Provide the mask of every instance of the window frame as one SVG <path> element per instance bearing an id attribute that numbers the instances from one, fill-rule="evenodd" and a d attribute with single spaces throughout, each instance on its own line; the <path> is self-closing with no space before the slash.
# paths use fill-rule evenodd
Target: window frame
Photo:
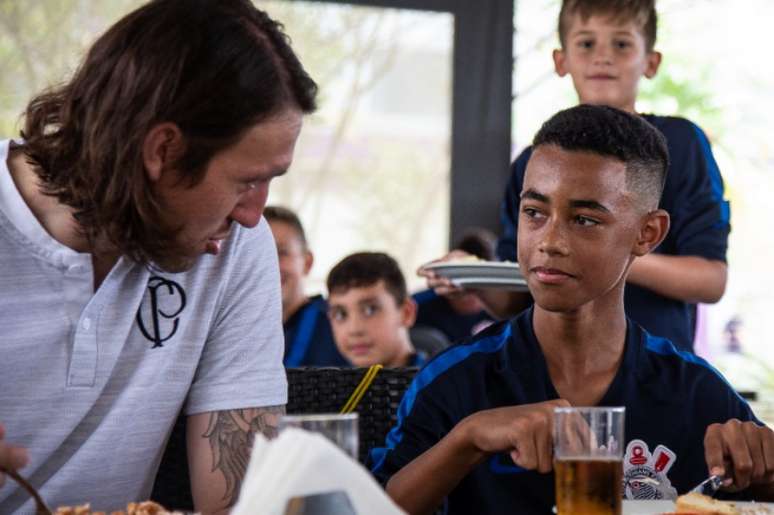
<path id="1" fill-rule="evenodd" d="M 347 4 L 355 6 L 429 11 L 450 13 L 454 19 L 452 70 L 452 98 L 449 239 L 450 245 L 462 235 L 469 226 L 483 227 L 500 235 L 499 211 L 509 177 L 512 146 L 511 139 L 512 82 L 513 70 L 514 2 L 499 0 L 352 0 L 306 0 L 321 3 Z"/>

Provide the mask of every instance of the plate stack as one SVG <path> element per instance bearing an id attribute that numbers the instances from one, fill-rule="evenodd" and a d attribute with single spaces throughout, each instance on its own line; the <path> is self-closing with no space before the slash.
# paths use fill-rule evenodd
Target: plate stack
<path id="1" fill-rule="evenodd" d="M 424 266 L 425 269 L 432 270 L 437 274 L 450 279 L 453 284 L 461 287 L 474 289 L 485 288 L 494 288 L 521 291 L 528 291 L 526 282 L 520 271 L 519 264 L 510 262 L 478 261 L 451 261 L 432 263 Z"/>

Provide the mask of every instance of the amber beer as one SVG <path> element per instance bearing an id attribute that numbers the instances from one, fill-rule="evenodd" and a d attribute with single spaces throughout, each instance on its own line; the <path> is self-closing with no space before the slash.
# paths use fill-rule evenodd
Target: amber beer
<path id="1" fill-rule="evenodd" d="M 562 515 L 620 515 L 622 511 L 622 484 L 623 465 L 621 459 L 613 459 L 606 457 L 590 457 L 588 458 L 566 458 L 558 459 L 554 463 L 557 514 Z"/>

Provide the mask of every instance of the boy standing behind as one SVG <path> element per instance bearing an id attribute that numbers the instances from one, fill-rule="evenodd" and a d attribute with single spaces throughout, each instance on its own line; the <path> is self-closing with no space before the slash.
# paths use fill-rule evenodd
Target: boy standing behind
<path id="1" fill-rule="evenodd" d="M 642 116 L 662 132 L 667 140 L 670 163 L 660 207 L 671 215 L 671 228 L 663 242 L 654 252 L 634 261 L 628 276 L 625 297 L 626 313 L 652 334 L 665 337 L 683 349 L 692 351 L 694 326 L 692 303 L 716 303 L 724 293 L 727 273 L 726 254 L 729 225 L 729 205 L 723 198 L 723 182 L 706 136 L 698 126 L 685 119 L 652 115 Z M 609 106 L 634 113 L 640 78 L 655 76 L 661 61 L 661 53 L 654 51 L 657 23 L 654 0 L 564 0 L 559 15 L 559 33 L 561 48 L 553 52 L 556 73 L 562 77 L 570 75 L 580 103 Z M 516 238 L 520 200 L 525 171 L 532 152 L 528 147 L 516 158 L 501 210 L 503 230 L 497 249 L 500 260 L 516 261 Z M 489 290 L 480 295 L 494 315 L 506 318 L 520 311 L 528 302 L 524 295 Z M 429 285 L 442 293 L 456 291 L 449 282 L 424 272 L 430 278 Z"/>
<path id="2" fill-rule="evenodd" d="M 304 229 L 297 215 L 289 209 L 279 206 L 266 206 L 264 215 L 268 222 L 277 246 L 282 294 L 282 311 L 285 346 L 284 362 L 285 367 L 313 366 L 346 366 L 347 362 L 338 352 L 334 343 L 330 325 L 327 318 L 327 304 L 321 295 L 307 296 L 305 289 L 305 280 L 313 265 L 314 257 L 308 245 Z"/>
<path id="3" fill-rule="evenodd" d="M 683 349 L 691 350 L 693 345 L 693 302 L 715 303 L 721 298 L 725 290 L 727 269 L 725 261 L 729 228 L 729 205 L 723 198 L 723 182 L 706 136 L 698 126 L 685 119 L 643 114 L 645 119 L 661 131 L 667 139 L 670 163 L 660 207 L 670 213 L 671 227 L 664 241 L 654 252 L 634 262 L 628 275 L 625 302 L 627 314 L 653 334 L 667 338 Z M 662 55 L 655 51 L 657 21 L 654 0 L 620 1 L 564 0 L 559 17 L 559 32 L 561 47 L 552 54 L 558 76 L 570 75 L 580 103 L 606 105 L 634 113 L 639 81 L 643 77 L 652 78 L 657 73 Z M 498 256 L 504 260 L 515 260 L 520 194 L 531 149 L 527 148 L 516 160 L 502 209 L 503 235 L 498 245 Z"/>
<path id="4" fill-rule="evenodd" d="M 329 296 L 329 316 L 338 350 L 355 366 L 364 367 L 379 364 L 389 367 L 422 366 L 426 360 L 425 356 L 416 352 L 410 340 L 409 331 L 416 318 L 416 304 L 408 294 L 405 279 L 396 261 L 387 254 L 376 252 L 362 252 L 349 255 L 331 269 L 327 281 Z"/>
<path id="5" fill-rule="evenodd" d="M 449 348 L 424 366 L 408 389 L 399 408 L 397 425 L 388 435 L 386 448 L 373 450 L 374 473 L 387 483 L 388 494 L 410 514 L 430 513 L 446 499 L 448 514 L 488 513 L 546 514 L 554 504 L 554 480 L 552 472 L 553 408 L 560 406 L 625 406 L 624 493 L 631 499 L 642 476 L 654 479 L 653 498 L 670 498 L 697 485 L 711 473 L 723 477 L 725 486 L 762 500 L 774 497 L 774 432 L 756 420 L 749 406 L 710 365 L 690 353 L 680 352 L 667 340 L 649 334 L 626 317 L 624 310 L 624 283 L 632 263 L 657 247 L 669 229 L 669 215 L 658 207 L 668 160 L 663 135 L 639 117 L 609 107 L 582 105 L 556 114 L 538 131 L 524 180 L 518 234 L 518 259 L 535 304 L 511 321 L 498 323 L 464 343 Z M 637 458 L 659 454 L 659 464 L 641 464 Z"/>

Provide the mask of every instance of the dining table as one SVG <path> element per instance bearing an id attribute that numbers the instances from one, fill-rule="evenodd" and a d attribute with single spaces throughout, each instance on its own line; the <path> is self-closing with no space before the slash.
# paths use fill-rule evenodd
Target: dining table
<path id="1" fill-rule="evenodd" d="M 624 500 L 622 506 L 622 511 L 623 515 L 658 515 L 675 513 L 675 505 L 674 501 L 657 500 Z M 769 514 L 774 515 L 774 503 L 733 502 L 743 515 L 762 515 Z"/>

